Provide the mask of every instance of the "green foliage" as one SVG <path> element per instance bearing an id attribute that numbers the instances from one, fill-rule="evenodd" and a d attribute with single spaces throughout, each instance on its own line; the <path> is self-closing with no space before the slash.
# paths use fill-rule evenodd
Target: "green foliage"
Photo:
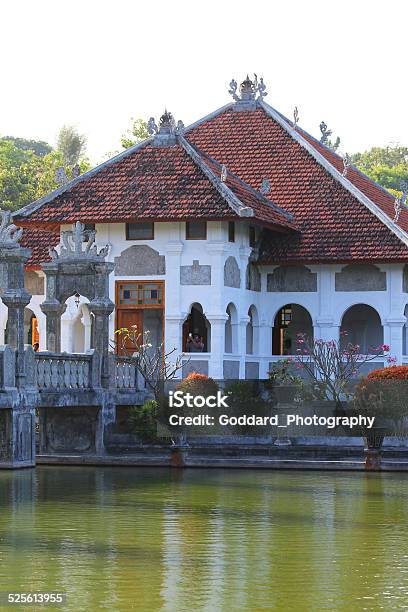
<path id="1" fill-rule="evenodd" d="M 395 145 L 394 146 L 378 147 L 374 147 L 363 153 L 356 153 L 351 158 L 353 163 L 373 180 L 377 182 L 389 190 L 395 195 L 401 195 L 401 181 L 408 181 L 408 148 Z"/>
<path id="2" fill-rule="evenodd" d="M 154 400 L 147 400 L 143 406 L 135 406 L 133 407 L 129 418 L 132 426 L 132 431 L 144 442 L 148 442 L 153 443 L 158 441 L 157 430 L 157 425 L 158 403 Z"/>
<path id="3" fill-rule="evenodd" d="M 80 160 L 84 157 L 86 146 L 86 136 L 79 134 L 75 127 L 67 125 L 64 125 L 59 131 L 57 139 L 57 151 L 62 154 L 63 164 L 66 167 L 72 167 L 78 164 Z"/>
<path id="4" fill-rule="evenodd" d="M 0 209 L 16 210 L 43 196 L 57 188 L 56 177 L 57 168 L 64 166 L 64 158 L 62 152 L 53 150 L 45 143 L 43 148 L 38 148 L 40 155 L 31 149 L 25 147 L 24 143 L 37 142 L 23 139 L 15 139 L 9 137 L 0 139 Z M 81 173 L 89 169 L 91 165 L 87 159 L 83 159 L 80 163 Z M 67 177 L 72 178 L 72 169 L 66 169 Z M 50 152 L 43 154 L 48 147 Z"/>
<path id="5" fill-rule="evenodd" d="M 124 149 L 128 148 L 142 141 L 149 137 L 149 134 L 147 130 L 147 123 L 143 119 L 139 118 L 131 118 L 132 125 L 121 138 L 121 144 Z"/>
<path id="6" fill-rule="evenodd" d="M 33 151 L 35 155 L 42 157 L 46 155 L 52 151 L 52 147 L 44 141 L 39 141 L 21 138 L 18 138 L 10 136 L 5 136 L 2 140 L 10 141 L 14 143 L 16 147 L 24 151 Z"/>

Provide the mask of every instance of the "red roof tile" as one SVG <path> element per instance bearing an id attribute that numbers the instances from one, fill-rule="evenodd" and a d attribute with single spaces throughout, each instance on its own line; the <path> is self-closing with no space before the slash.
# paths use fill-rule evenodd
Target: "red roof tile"
<path id="1" fill-rule="evenodd" d="M 39 264 L 51 260 L 47 249 L 50 247 L 54 247 L 59 243 L 60 239 L 59 232 L 55 233 L 49 231 L 31 228 L 24 228 L 22 238 L 20 242 L 21 246 L 31 248 L 32 250 L 32 254 L 26 265 L 28 267 L 39 267 Z"/>
<path id="2" fill-rule="evenodd" d="M 270 197 L 276 204 L 292 214 L 300 235 L 288 237 L 273 237 L 266 246 L 264 262 L 335 261 L 367 260 L 390 261 L 408 260 L 408 248 L 397 236 L 345 187 L 328 172 L 324 167 L 275 120 L 261 107 L 251 112 L 236 112 L 231 108 L 192 128 L 186 135 L 189 141 L 228 168 L 255 189 L 259 188 L 264 178 L 269 179 L 271 186 Z M 392 219 L 393 215 L 393 198 L 353 168 L 347 177 Z M 340 158 L 309 137 L 308 141 L 338 169 L 343 171 L 343 164 Z M 404 212 L 401 227 L 405 230 L 408 213 Z"/>

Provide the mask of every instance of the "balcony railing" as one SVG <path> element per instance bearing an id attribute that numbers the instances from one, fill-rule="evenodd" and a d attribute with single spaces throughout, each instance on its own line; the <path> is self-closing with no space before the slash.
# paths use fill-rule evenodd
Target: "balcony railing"
<path id="1" fill-rule="evenodd" d="M 90 375 L 92 354 L 67 354 L 45 353 L 36 353 L 36 363 L 37 385 L 40 390 L 63 389 L 71 390 L 86 389 L 91 388 L 91 382 Z"/>

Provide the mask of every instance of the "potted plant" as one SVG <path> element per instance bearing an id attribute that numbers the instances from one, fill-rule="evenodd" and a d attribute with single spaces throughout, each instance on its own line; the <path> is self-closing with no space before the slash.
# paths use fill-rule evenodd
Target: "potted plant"
<path id="1" fill-rule="evenodd" d="M 374 424 L 371 428 L 363 427 L 361 432 L 365 440 L 365 453 L 366 457 L 365 464 L 367 469 L 376 470 L 381 469 L 381 452 L 385 436 L 394 434 L 399 430 L 405 430 L 408 413 L 408 366 L 392 366 L 372 371 L 356 385 L 353 403 L 355 412 L 364 416 L 370 416 L 375 418 Z"/>

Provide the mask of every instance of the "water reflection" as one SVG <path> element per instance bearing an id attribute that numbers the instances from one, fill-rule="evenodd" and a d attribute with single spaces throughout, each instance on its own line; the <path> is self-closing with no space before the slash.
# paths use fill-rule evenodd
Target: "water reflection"
<path id="1" fill-rule="evenodd" d="M 64 611 L 118 610 L 169 611 L 301 610 L 344 611 L 406 609 L 408 600 L 407 477 L 403 474 L 305 473 L 227 470 L 187 470 L 119 468 L 72 468 L 40 467 L 35 470 L 0 473 L 0 590 L 64 591 L 68 596 Z"/>

